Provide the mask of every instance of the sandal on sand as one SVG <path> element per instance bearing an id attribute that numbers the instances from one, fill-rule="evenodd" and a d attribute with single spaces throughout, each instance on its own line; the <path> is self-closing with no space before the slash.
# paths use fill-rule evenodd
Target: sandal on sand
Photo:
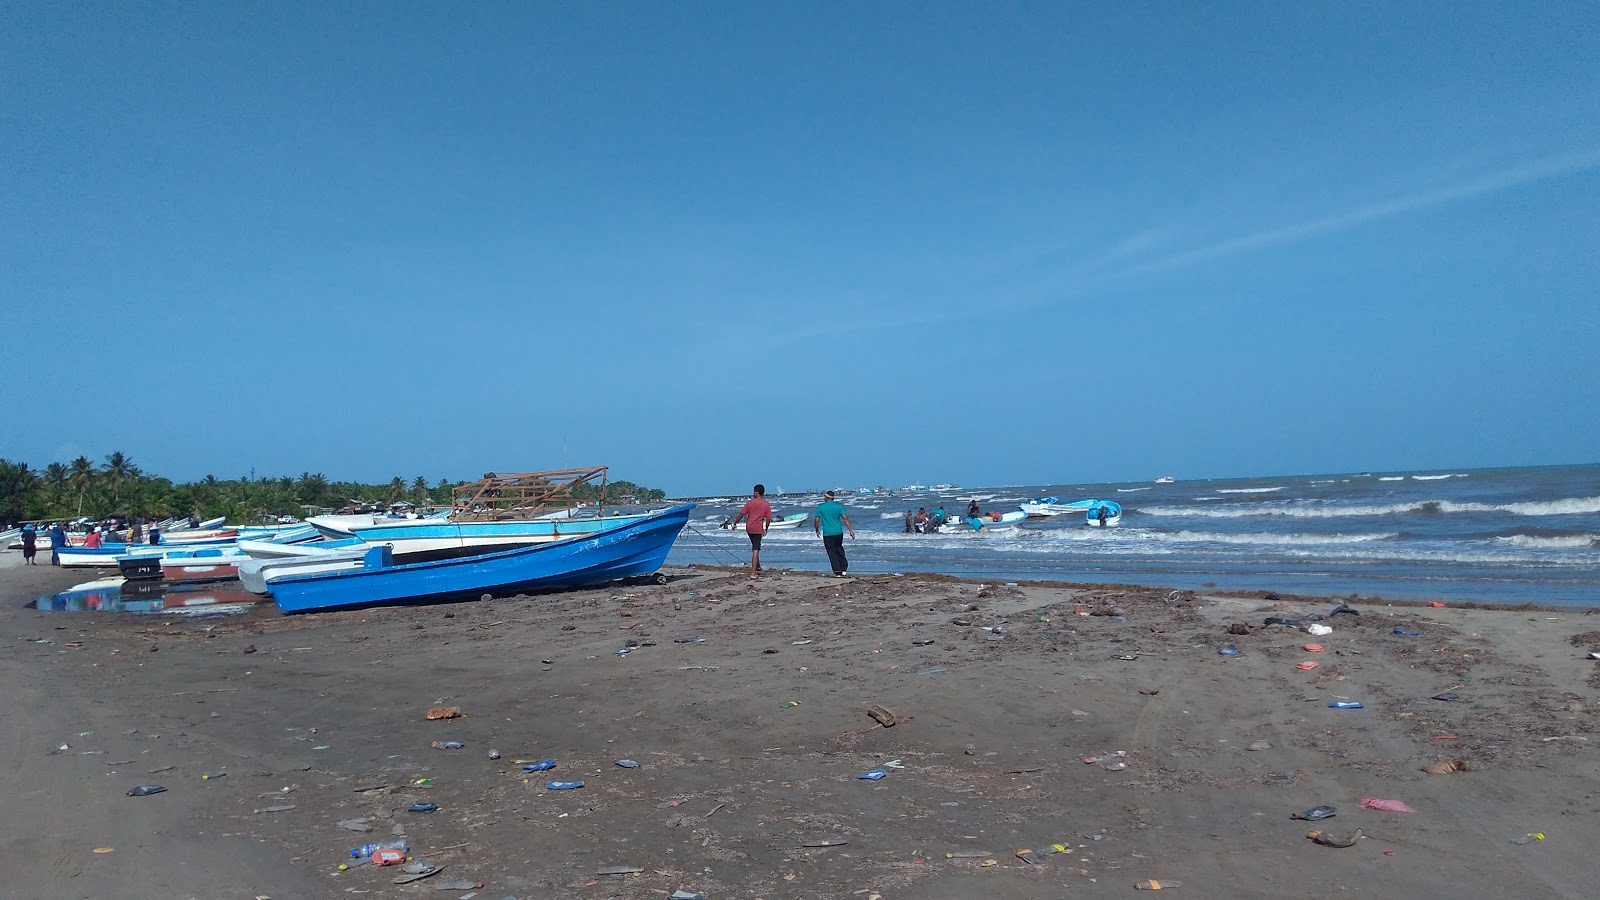
<path id="1" fill-rule="evenodd" d="M 434 865 L 430 863 L 418 861 L 406 865 L 402 871 L 405 873 L 392 880 L 394 884 L 405 884 L 430 877 L 442 870 L 444 866 Z"/>

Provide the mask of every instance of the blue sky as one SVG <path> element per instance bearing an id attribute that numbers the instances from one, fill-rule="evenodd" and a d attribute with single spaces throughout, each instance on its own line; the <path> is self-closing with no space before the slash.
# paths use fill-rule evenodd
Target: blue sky
<path id="1" fill-rule="evenodd" d="M 945 481 L 975 485 L 1580 462 L 1600 460 L 1600 4 L 799 3 L 90 5 L 32 3 L 0 10 L 0 292 L 6 377 L 0 381 L 0 455 L 36 464 L 121 449 L 147 468 L 179 478 L 321 471 L 335 478 L 442 477 L 603 462 L 621 477 L 683 493 L 724 492 L 761 480 L 787 487 Z"/>

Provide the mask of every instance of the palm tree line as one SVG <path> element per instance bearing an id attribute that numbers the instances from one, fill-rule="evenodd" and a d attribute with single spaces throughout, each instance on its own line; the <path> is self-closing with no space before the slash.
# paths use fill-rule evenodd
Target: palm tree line
<path id="1" fill-rule="evenodd" d="M 409 480 L 399 476 L 378 484 L 331 480 L 323 473 L 302 472 L 298 477 L 220 479 L 211 474 L 198 481 L 180 483 L 145 472 L 121 451 L 113 451 L 98 466 L 85 455 L 66 464 L 54 462 L 37 471 L 22 463 L 0 458 L 0 524 L 31 520 L 111 517 L 226 516 L 230 522 L 245 523 L 262 516 L 304 515 L 308 509 L 339 509 L 350 503 L 372 504 L 405 501 L 421 505 L 448 505 L 453 487 L 467 482 L 442 479 L 432 483 L 422 475 Z M 608 502 L 658 502 L 666 495 L 662 491 L 614 480 L 607 491 Z"/>

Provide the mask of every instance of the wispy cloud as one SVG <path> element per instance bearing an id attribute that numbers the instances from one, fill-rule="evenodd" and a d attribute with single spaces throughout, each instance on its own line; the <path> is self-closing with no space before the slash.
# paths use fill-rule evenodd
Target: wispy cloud
<path id="1" fill-rule="evenodd" d="M 1467 200 L 1539 182 L 1565 177 L 1600 168 L 1600 147 L 1522 163 L 1442 188 L 1408 193 L 1341 212 L 1231 238 L 1136 265 L 1122 273 L 1130 275 L 1170 269 L 1215 259 L 1255 252 L 1302 241 L 1450 203 Z"/>

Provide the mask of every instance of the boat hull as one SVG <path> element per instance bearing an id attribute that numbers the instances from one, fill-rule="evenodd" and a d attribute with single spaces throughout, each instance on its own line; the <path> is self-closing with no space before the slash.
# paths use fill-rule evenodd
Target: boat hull
<path id="1" fill-rule="evenodd" d="M 528 547 L 450 560 L 385 566 L 368 564 L 356 571 L 283 578 L 270 582 L 270 591 L 283 612 L 300 612 L 386 604 L 426 602 L 477 597 L 486 594 L 522 592 L 587 585 L 653 573 L 660 568 L 694 506 L 684 505 L 587 535 Z"/>

